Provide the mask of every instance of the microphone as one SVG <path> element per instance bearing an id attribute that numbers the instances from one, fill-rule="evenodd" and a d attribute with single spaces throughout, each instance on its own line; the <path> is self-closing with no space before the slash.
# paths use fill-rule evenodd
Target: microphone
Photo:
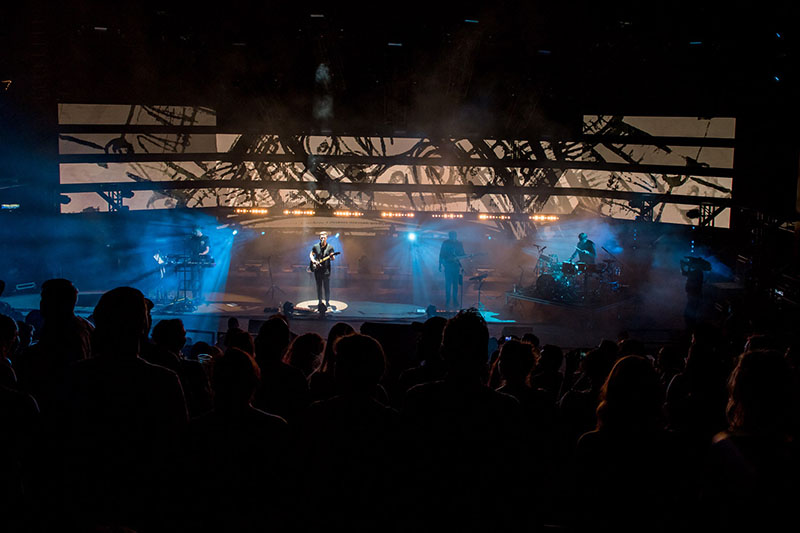
<path id="1" fill-rule="evenodd" d="M 542 252 L 548 247 L 546 246 L 545 246 L 541 248 L 540 251 L 541 252 Z"/>

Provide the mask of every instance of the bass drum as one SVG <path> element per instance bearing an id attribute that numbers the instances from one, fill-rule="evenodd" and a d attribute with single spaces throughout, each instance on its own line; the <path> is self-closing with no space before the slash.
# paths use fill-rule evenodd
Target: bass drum
<path id="1" fill-rule="evenodd" d="M 543 274 L 538 277 L 535 288 L 535 293 L 537 297 L 544 299 L 550 299 L 554 298 L 558 290 L 558 284 L 552 275 L 548 274 Z"/>

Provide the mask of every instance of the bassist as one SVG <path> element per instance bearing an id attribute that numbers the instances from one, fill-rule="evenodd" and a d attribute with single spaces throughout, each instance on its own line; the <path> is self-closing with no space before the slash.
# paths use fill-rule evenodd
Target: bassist
<path id="1" fill-rule="evenodd" d="M 334 258 L 335 253 L 332 245 L 327 243 L 327 232 L 323 231 L 319 235 L 319 243 L 315 244 L 310 252 L 309 257 L 311 261 L 311 267 L 314 273 L 316 282 L 318 301 L 318 305 L 321 310 L 326 309 L 330 307 L 330 286 L 331 264 Z M 322 306 L 323 287 L 324 289 L 325 303 L 325 307 Z"/>
<path id="2" fill-rule="evenodd" d="M 457 233 L 451 230 L 448 235 L 449 238 L 443 242 L 440 249 L 439 262 L 439 271 L 444 270 L 445 278 L 446 309 L 450 309 L 451 303 L 451 297 L 453 305 L 457 307 L 459 304 L 459 287 L 462 283 L 462 269 L 459 259 L 465 256 L 463 246 L 461 242 L 457 240 Z"/>

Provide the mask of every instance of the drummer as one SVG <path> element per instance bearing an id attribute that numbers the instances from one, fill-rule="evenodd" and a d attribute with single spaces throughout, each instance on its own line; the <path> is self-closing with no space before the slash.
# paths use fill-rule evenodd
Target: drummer
<path id="1" fill-rule="evenodd" d="M 579 240 L 575 247 L 575 249 L 568 261 L 573 262 L 576 257 L 578 258 L 578 262 L 588 264 L 594 264 L 596 256 L 596 249 L 593 241 L 589 240 L 586 233 L 581 232 L 579 235 Z"/>

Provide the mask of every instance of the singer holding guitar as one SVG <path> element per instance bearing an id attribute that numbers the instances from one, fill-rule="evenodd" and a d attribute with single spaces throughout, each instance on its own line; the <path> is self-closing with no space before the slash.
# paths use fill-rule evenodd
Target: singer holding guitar
<path id="1" fill-rule="evenodd" d="M 327 232 L 323 231 L 319 233 L 319 243 L 315 244 L 310 252 L 309 257 L 311 262 L 310 267 L 314 274 L 316 282 L 319 309 L 324 310 L 330 307 L 330 286 L 331 264 L 338 252 L 334 252 L 333 246 L 327 243 Z M 323 308 L 323 289 L 324 287 L 325 304 Z"/>

